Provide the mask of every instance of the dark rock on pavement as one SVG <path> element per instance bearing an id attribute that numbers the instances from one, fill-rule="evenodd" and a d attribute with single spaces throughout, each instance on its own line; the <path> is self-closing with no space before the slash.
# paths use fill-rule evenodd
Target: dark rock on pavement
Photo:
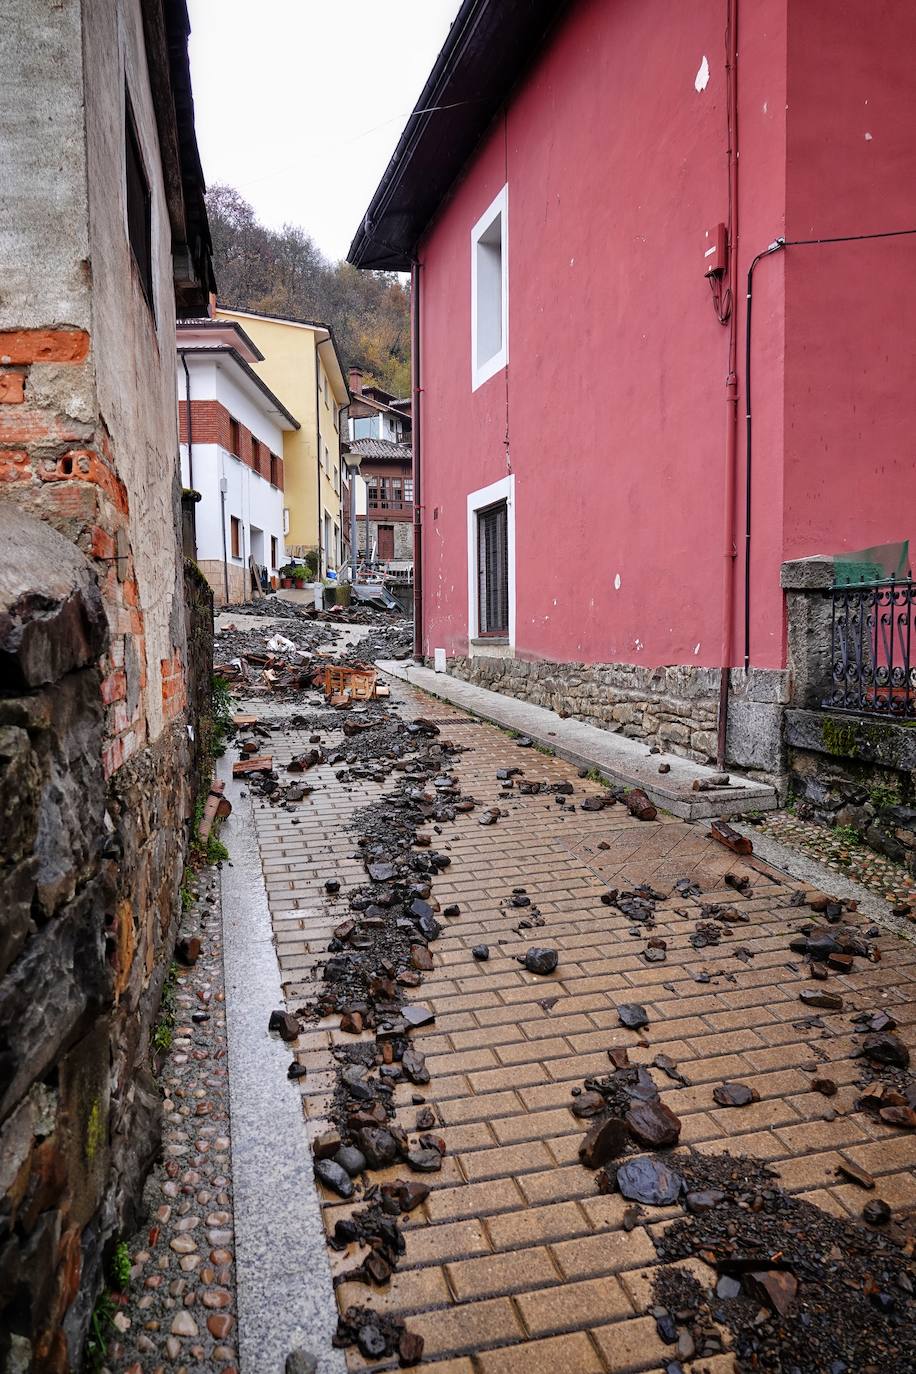
<path id="1" fill-rule="evenodd" d="M 296 1040 L 299 1034 L 299 1023 L 295 1016 L 284 1010 L 274 1010 L 270 1015 L 268 1028 L 269 1032 L 277 1032 L 284 1041 L 288 1043 Z"/>
<path id="2" fill-rule="evenodd" d="M 641 1156 L 620 1166 L 617 1171 L 617 1187 L 621 1194 L 629 1200 L 653 1206 L 665 1206 L 676 1202 L 683 1188 L 683 1179 L 676 1171 L 660 1161 L 647 1156 Z"/>
<path id="3" fill-rule="evenodd" d="M 660 1101 L 639 1102 L 632 1107 L 625 1117 L 626 1125 L 632 1137 L 643 1145 L 655 1148 L 674 1146 L 679 1139 L 681 1123 L 678 1117 Z"/>
<path id="4" fill-rule="evenodd" d="M 538 947 L 531 947 L 524 956 L 523 963 L 527 971 L 540 975 L 548 975 L 555 971 L 558 963 L 558 954 L 556 950 Z"/>
<path id="5" fill-rule="evenodd" d="M 595 1169 L 621 1154 L 625 1150 L 627 1143 L 627 1130 L 624 1121 L 616 1117 L 607 1117 L 593 1123 L 580 1144 L 578 1153 L 580 1161 L 586 1168 Z"/>
<path id="6" fill-rule="evenodd" d="M 649 1018 L 645 1008 L 638 1004 L 620 1004 L 617 1008 L 618 1018 L 622 1025 L 630 1029 L 639 1029 L 649 1024 Z"/>
<path id="7" fill-rule="evenodd" d="M 743 1107 L 760 1100 L 758 1092 L 748 1085 L 739 1083 L 726 1083 L 716 1086 L 713 1090 L 713 1099 L 719 1106 L 735 1108 Z"/>
<path id="8" fill-rule="evenodd" d="M 338 1195 L 345 1199 L 352 1197 L 354 1189 L 350 1176 L 341 1165 L 330 1159 L 321 1159 L 316 1161 L 314 1171 L 317 1178 L 327 1187 Z"/>

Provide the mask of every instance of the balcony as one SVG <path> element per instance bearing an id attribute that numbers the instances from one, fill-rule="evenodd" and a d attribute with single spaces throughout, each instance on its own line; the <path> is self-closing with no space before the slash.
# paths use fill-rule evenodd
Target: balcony
<path id="1" fill-rule="evenodd" d="M 395 512 L 408 513 L 413 511 L 413 501 L 391 498 L 377 498 L 370 496 L 368 503 L 369 517 L 374 518 Z"/>

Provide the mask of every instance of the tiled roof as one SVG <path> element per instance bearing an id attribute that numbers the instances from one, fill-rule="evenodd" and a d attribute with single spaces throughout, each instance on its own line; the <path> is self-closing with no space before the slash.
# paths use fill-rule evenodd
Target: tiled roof
<path id="1" fill-rule="evenodd" d="M 412 451 L 410 446 L 397 443 L 393 441 L 370 438 L 352 440 L 349 446 L 351 450 L 359 452 L 363 458 L 378 459 L 396 459 L 409 462 L 412 458 Z"/>

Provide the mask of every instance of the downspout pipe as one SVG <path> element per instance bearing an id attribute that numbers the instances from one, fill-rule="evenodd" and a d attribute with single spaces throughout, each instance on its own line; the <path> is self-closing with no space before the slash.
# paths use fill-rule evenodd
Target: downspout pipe
<path id="1" fill-rule="evenodd" d="M 738 326 L 735 296 L 738 268 L 738 75 L 737 70 L 738 40 L 737 36 L 738 0 L 727 0 L 726 46 L 728 217 L 728 279 L 731 301 L 728 323 L 728 366 L 725 391 L 726 425 L 724 498 L 724 530 L 720 684 L 717 723 L 717 767 L 722 771 L 726 766 L 729 689 L 733 650 L 733 628 L 737 548 L 735 542 L 735 502 L 738 424 L 737 331 Z"/>
<path id="2" fill-rule="evenodd" d="M 418 662 L 423 662 L 423 530 L 422 526 L 421 403 L 422 394 L 421 375 L 421 326 L 420 293 L 421 265 L 415 258 L 412 271 L 413 359 L 412 452 L 412 465 L 414 498 L 413 549 L 414 571 L 413 597 L 414 615 L 414 659 Z"/>

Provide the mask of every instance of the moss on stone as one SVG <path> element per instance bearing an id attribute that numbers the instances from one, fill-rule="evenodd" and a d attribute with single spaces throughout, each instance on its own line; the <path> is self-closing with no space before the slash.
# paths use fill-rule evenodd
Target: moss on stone
<path id="1" fill-rule="evenodd" d="M 104 1126 L 100 1101 L 97 1096 L 93 1101 L 86 1121 L 85 1142 L 85 1151 L 87 1163 L 91 1166 L 103 1142 Z"/>
<path id="2" fill-rule="evenodd" d="M 825 714 L 821 724 L 821 732 L 825 752 L 834 756 L 868 761 L 874 759 L 891 766 L 898 766 L 900 754 L 901 743 L 896 731 L 901 722 L 888 723 L 857 718 L 843 720 Z"/>

